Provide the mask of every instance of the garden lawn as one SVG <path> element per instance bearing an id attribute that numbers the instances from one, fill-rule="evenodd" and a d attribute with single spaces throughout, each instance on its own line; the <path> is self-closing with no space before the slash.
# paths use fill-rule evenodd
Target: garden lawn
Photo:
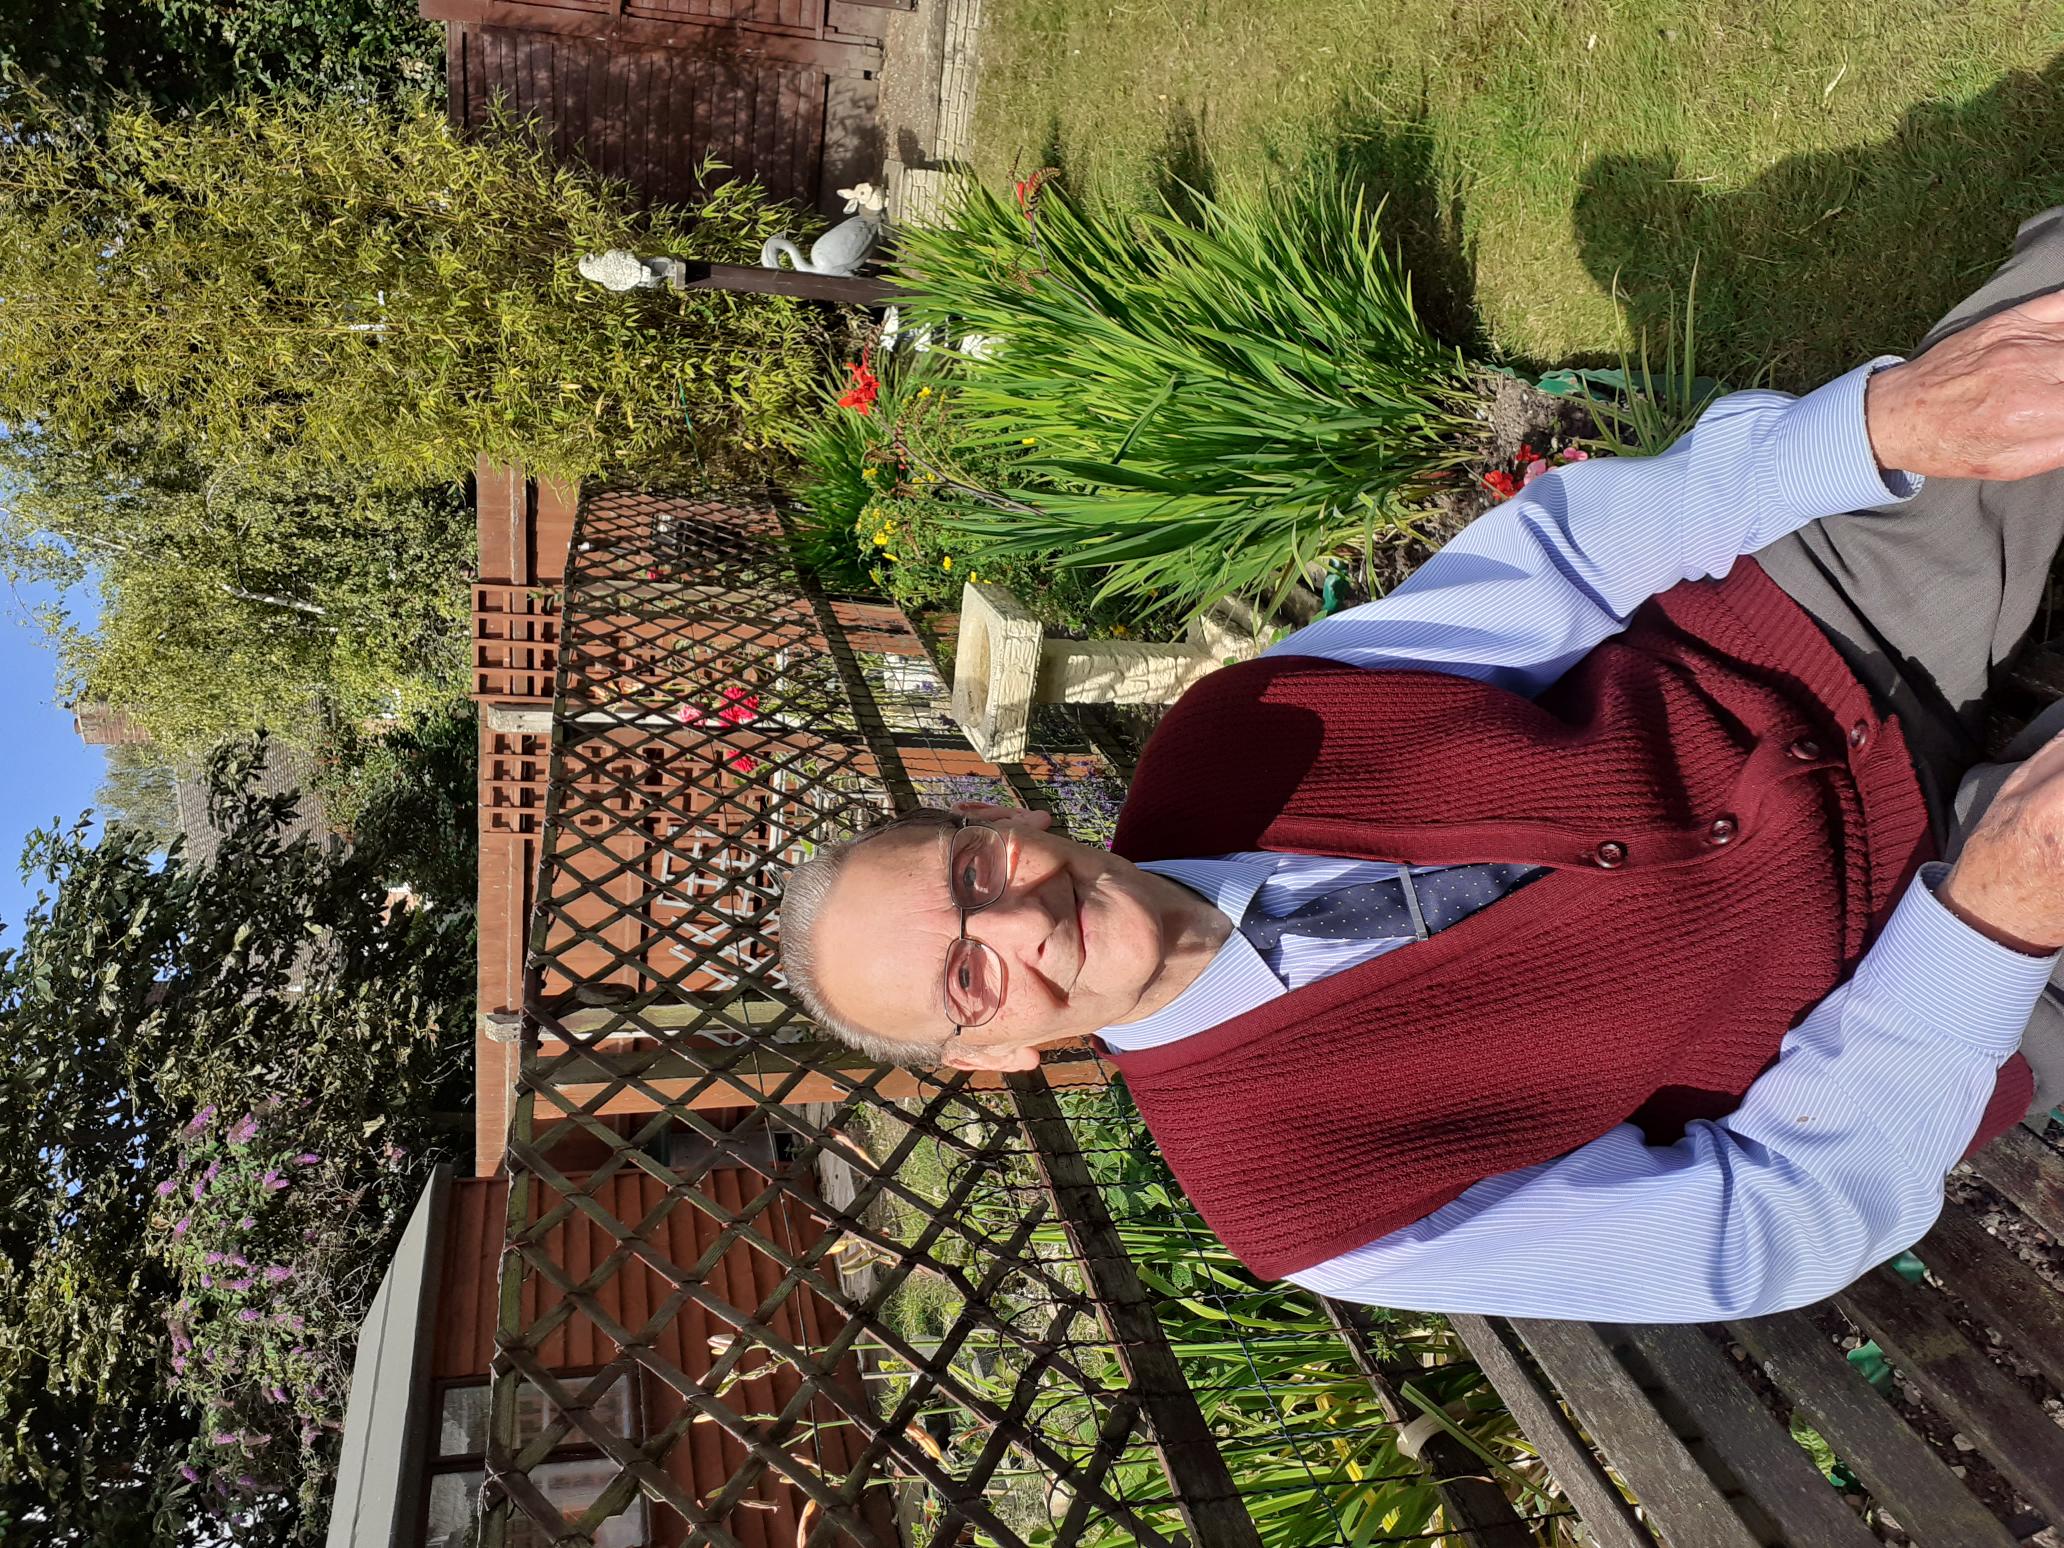
<path id="1" fill-rule="evenodd" d="M 987 0 L 975 163 L 992 182 L 1050 163 L 1089 200 L 1143 206 L 1184 183 L 1208 187 L 1254 179 L 1273 163 L 1338 162 L 1390 203 L 1425 316 L 1446 336 L 1524 366 L 1608 361 L 1635 329 L 1665 323 L 1696 262 L 1699 366 L 1743 386 L 1766 364 L 1774 386 L 1801 391 L 1880 351 L 1902 352 L 2003 258 L 2019 220 L 2064 200 L 2064 5 L 2050 0 L 1183 0 Z"/>

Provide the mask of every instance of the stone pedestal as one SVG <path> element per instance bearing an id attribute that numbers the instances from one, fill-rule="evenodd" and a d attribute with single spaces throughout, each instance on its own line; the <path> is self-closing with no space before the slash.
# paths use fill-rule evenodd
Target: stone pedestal
<path id="1" fill-rule="evenodd" d="M 1087 641 L 1045 640 L 1043 628 L 1005 587 L 971 582 L 963 589 L 952 701 L 954 715 L 977 752 L 992 762 L 1015 762 L 1025 757 L 1031 708 L 1034 703 L 1168 704 L 1176 700 L 1188 687 L 1229 660 L 1251 658 L 1260 647 L 1255 619 L 1242 603 L 1221 603 L 1191 627 L 1187 644 L 1162 644 L 1106 639 Z"/>

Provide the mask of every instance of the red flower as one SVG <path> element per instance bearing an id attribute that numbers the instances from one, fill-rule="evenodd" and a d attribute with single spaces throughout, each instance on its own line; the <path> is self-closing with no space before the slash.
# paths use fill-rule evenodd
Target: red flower
<path id="1" fill-rule="evenodd" d="M 742 774 L 750 774 L 757 768 L 756 760 L 745 754 L 736 754 L 727 759 L 728 766 Z"/>
<path id="2" fill-rule="evenodd" d="M 861 415 L 869 414 L 879 392 L 880 383 L 863 355 L 863 361 L 848 366 L 852 384 L 837 400 L 839 406 L 853 409 Z"/>
<path id="3" fill-rule="evenodd" d="M 1483 483 L 1502 499 L 1509 498 L 1519 492 L 1520 484 L 1511 473 L 1501 470 L 1495 470 L 1483 476 Z"/>
<path id="4" fill-rule="evenodd" d="M 740 724 L 753 719 L 760 705 L 760 695 L 748 694 L 744 688 L 734 684 L 726 686 L 721 690 L 722 696 L 727 702 L 725 707 L 719 711 L 719 719 L 731 724 Z"/>

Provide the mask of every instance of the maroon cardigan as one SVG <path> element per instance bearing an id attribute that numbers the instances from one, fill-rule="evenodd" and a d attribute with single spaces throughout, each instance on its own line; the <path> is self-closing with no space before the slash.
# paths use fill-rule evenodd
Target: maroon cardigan
<path id="1" fill-rule="evenodd" d="M 1687 1120 L 1729 1113 L 1805 1014 L 1848 976 L 1931 845 L 1927 814 L 1898 722 L 1883 716 L 1814 623 L 1750 560 L 1725 580 L 1674 587 L 1535 700 L 1453 674 L 1361 669 L 1310 658 L 1272 657 L 1212 674 L 1172 709 L 1145 751 L 1112 847 L 1134 861 L 1265 849 L 1433 865 L 1505 861 L 1551 871 L 1438 936 L 1315 983 L 1202 1034 L 1114 1059 L 1178 1179 L 1220 1238 L 1257 1273 L 1276 1278 L 1372 1241 L 1429 1213 L 1485 1177 L 1555 1158 L 1632 1119 L 1657 1144 L 1679 1138 Z M 2033 1093 L 2018 1055 L 2002 1071 L 1978 1143 L 2016 1122 Z"/>

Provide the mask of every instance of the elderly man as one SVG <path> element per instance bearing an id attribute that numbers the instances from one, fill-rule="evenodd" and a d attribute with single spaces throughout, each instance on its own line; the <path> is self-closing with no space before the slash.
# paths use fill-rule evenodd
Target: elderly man
<path id="1" fill-rule="evenodd" d="M 1214 673 L 1173 708 L 1145 752 L 1110 855 L 1053 835 L 1043 815 L 980 805 L 898 821 L 797 869 L 783 904 L 787 972 L 822 1023 L 878 1056 L 970 1069 L 1032 1069 L 1046 1044 L 1094 1034 L 1116 1062 L 1182 1186 L 1223 1240 L 1259 1273 L 1379 1305 L 1593 1319 L 1706 1321 L 1815 1301 L 1918 1238 L 1939 1210 L 1944 1174 L 1968 1148 L 2064 1097 L 2064 1018 L 2044 991 L 2064 941 L 2064 739 L 2029 738 L 2020 767 L 1974 770 L 1982 696 L 2039 612 L 2064 510 L 2064 209 L 2028 221 L 2006 266 L 1906 360 L 1879 358 L 1800 399 L 1758 391 L 1720 399 L 1679 444 L 1654 459 L 1587 462 L 1547 476 L 1470 526 L 1392 595 L 1302 629 L 1255 662 Z"/>

